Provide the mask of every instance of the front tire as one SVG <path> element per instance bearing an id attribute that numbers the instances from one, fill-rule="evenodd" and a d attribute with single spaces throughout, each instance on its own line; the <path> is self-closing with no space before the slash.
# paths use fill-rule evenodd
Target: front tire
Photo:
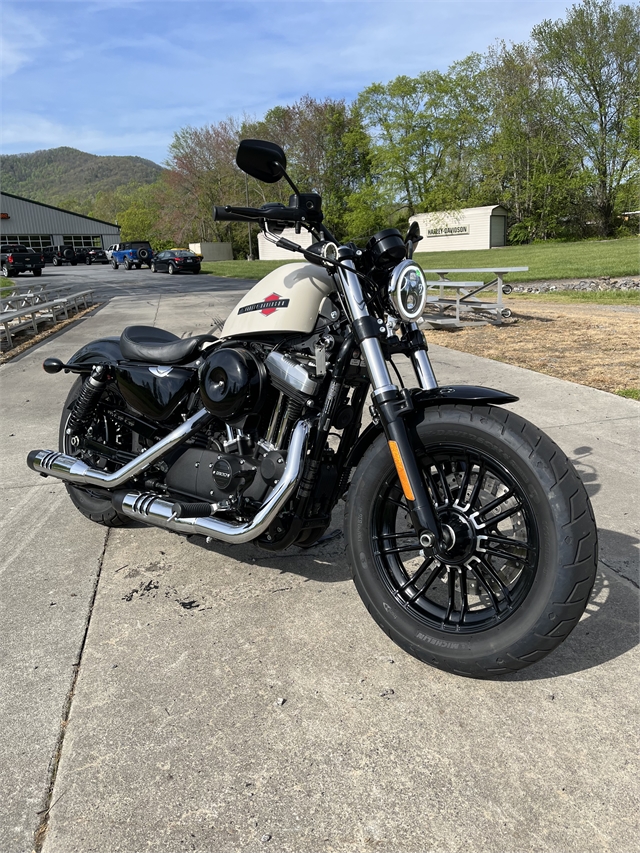
<path id="1" fill-rule="evenodd" d="M 127 525 L 130 521 L 127 517 L 119 515 L 113 507 L 110 499 L 101 497 L 90 490 L 86 490 L 66 482 L 65 486 L 72 502 L 83 515 L 90 520 L 108 527 L 119 527 Z M 78 376 L 71 389 L 64 404 L 59 431 L 59 450 L 67 455 L 76 456 L 81 455 L 77 447 L 73 447 L 71 437 L 66 433 L 66 429 L 72 409 L 82 387 L 82 379 Z M 104 423 L 97 419 L 95 424 L 89 424 L 88 429 L 104 429 Z M 82 455 L 83 460 L 91 466 L 93 460 Z"/>
<path id="2" fill-rule="evenodd" d="M 385 436 L 377 438 L 359 464 L 349 490 L 346 511 L 347 551 L 358 592 L 375 620 L 394 642 L 422 661 L 460 675 L 483 678 L 514 672 L 546 656 L 566 638 L 579 620 L 587 604 L 597 569 L 597 532 L 588 496 L 573 466 L 557 445 L 536 427 L 515 414 L 493 407 L 442 406 L 426 409 L 416 429 L 419 461 L 448 543 L 435 555 L 425 557 L 415 534 Z"/>

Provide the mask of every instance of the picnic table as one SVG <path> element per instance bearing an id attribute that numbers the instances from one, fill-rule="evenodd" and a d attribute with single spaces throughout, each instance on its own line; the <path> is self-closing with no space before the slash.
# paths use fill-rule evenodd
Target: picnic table
<path id="1" fill-rule="evenodd" d="M 427 306 L 435 307 L 436 313 L 425 315 L 424 322 L 434 327 L 449 326 L 483 325 L 492 322 L 498 324 L 511 315 L 510 309 L 504 307 L 502 295 L 511 292 L 511 287 L 503 282 L 508 273 L 528 271 L 528 267 L 503 267 L 475 268 L 423 269 L 424 274 L 438 274 L 438 281 L 427 281 Z M 482 281 L 451 281 L 448 276 L 461 273 L 482 274 L 492 273 L 494 278 L 486 283 Z M 496 299 L 491 301 L 478 297 L 478 293 L 486 297 L 486 292 L 496 287 Z M 428 295 L 431 288 L 437 288 L 439 293 Z M 467 315 L 470 319 L 463 319 L 463 315 Z M 449 313 L 453 308 L 454 314 Z"/>
<path id="2" fill-rule="evenodd" d="M 72 292 L 70 288 L 57 288 L 48 291 L 46 282 L 35 286 L 31 285 L 24 289 L 18 285 L 13 288 L 10 293 L 0 299 L 0 327 L 9 349 L 13 346 L 13 334 L 28 328 L 37 334 L 38 324 L 51 320 L 55 323 L 62 316 L 67 319 L 70 311 L 79 311 L 81 306 L 88 308 L 94 292 L 90 289 Z"/>

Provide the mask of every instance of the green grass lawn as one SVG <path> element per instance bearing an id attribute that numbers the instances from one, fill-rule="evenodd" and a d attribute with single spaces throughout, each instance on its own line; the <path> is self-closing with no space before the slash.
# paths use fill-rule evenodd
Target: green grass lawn
<path id="1" fill-rule="evenodd" d="M 416 253 L 416 260 L 424 269 L 479 268 L 529 266 L 529 272 L 509 274 L 507 281 L 517 283 L 561 279 L 636 276 L 640 274 L 640 240 L 635 237 L 608 241 L 550 242 L 521 246 L 511 246 L 497 249 L 470 251 Z M 240 278 L 259 279 L 284 263 L 301 262 L 298 257 L 289 261 L 232 261 L 203 263 L 203 271 L 219 276 Z M 475 274 L 472 279 L 488 281 L 494 276 Z M 468 280 L 468 274 L 451 275 L 452 280 Z M 428 279 L 437 279 L 437 275 L 428 275 Z"/>
<path id="2" fill-rule="evenodd" d="M 503 297 L 504 301 L 514 300 L 543 301 L 547 303 L 572 304 L 579 303 L 627 305 L 640 305 L 640 294 L 639 290 L 627 291 L 609 290 L 607 291 L 566 291 L 546 292 L 537 294 L 525 293 L 513 293 L 508 296 Z"/>

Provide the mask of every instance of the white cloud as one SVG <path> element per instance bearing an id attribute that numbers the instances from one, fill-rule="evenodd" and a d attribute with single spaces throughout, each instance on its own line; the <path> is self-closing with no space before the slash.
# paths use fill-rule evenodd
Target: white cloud
<path id="1" fill-rule="evenodd" d="M 47 42 L 44 32 L 37 28 L 30 17 L 21 14 L 10 8 L 3 8 L 0 29 L 0 77 L 5 78 L 15 74 L 21 68 L 30 63 L 37 61 L 39 48 Z"/>

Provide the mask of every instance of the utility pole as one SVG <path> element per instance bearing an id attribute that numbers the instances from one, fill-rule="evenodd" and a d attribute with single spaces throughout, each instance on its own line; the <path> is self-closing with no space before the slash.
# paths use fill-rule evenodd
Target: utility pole
<path id="1" fill-rule="evenodd" d="M 247 224 L 248 229 L 249 249 L 249 254 L 247 260 L 252 261 L 255 259 L 252 253 L 252 245 L 251 224 L 249 221 Z M 246 171 L 245 174 L 245 179 L 246 201 L 247 207 L 249 207 L 248 178 Z"/>

